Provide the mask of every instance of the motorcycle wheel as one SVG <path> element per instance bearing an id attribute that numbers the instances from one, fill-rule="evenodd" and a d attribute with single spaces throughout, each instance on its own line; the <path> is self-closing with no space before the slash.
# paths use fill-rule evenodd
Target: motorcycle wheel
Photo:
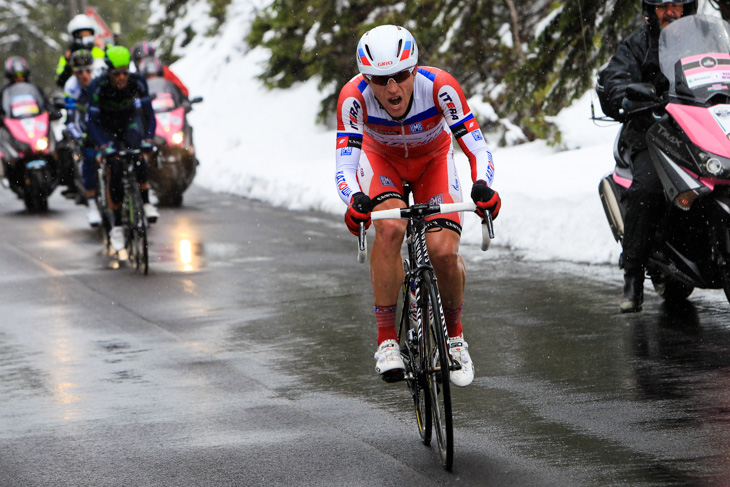
<path id="1" fill-rule="evenodd" d="M 714 242 L 713 249 L 713 253 L 716 257 L 716 263 L 722 287 L 727 300 L 730 302 L 730 223 L 727 216 L 723 213 L 718 213 L 714 222 L 712 236 Z"/>
<path id="2" fill-rule="evenodd" d="M 183 197 L 182 193 L 179 193 L 172 195 L 170 199 L 170 206 L 174 207 L 178 207 L 182 206 L 183 201 Z"/>
<path id="3" fill-rule="evenodd" d="M 727 276 L 723 275 L 722 286 L 725 296 L 729 303 L 730 301 L 730 276 Z"/>
<path id="4" fill-rule="evenodd" d="M 681 301 L 686 299 L 693 292 L 694 287 L 673 279 L 668 278 L 662 274 L 651 274 L 651 280 L 656 293 L 666 301 Z"/>
<path id="5" fill-rule="evenodd" d="M 32 171 L 26 181 L 24 200 L 27 210 L 32 213 L 40 213 L 48 211 L 48 198 L 43 191 L 43 174 L 37 171 Z"/>
<path id="6" fill-rule="evenodd" d="M 163 194 L 158 193 L 158 197 L 160 206 L 171 207 L 178 207 L 182 206 L 183 200 L 183 194 L 176 192 L 170 192 L 166 194 Z"/>
<path id="7" fill-rule="evenodd" d="M 33 213 L 42 213 L 48 211 L 48 202 L 47 198 L 42 197 L 38 195 L 29 194 L 25 199 L 25 203 L 27 211 Z"/>

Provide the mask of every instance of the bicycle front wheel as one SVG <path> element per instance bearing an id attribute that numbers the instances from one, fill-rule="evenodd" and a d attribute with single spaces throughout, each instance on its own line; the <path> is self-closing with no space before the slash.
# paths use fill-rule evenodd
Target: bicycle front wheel
<path id="1" fill-rule="evenodd" d="M 144 212 L 142 199 L 137 185 L 133 185 L 130 196 L 131 204 L 129 208 L 129 214 L 130 234 L 129 244 L 131 247 L 129 256 L 137 271 L 147 275 L 149 270 L 148 255 L 147 227 L 146 218 Z"/>
<path id="2" fill-rule="evenodd" d="M 450 391 L 450 362 L 446 344 L 446 330 L 439 292 L 434 278 L 429 272 L 425 272 L 422 279 L 421 290 L 423 297 L 421 310 L 424 326 L 423 336 L 426 353 L 428 368 L 427 380 L 430 398 L 432 416 L 440 457 L 445 469 L 450 470 L 453 464 L 453 434 L 452 407 Z"/>
<path id="3" fill-rule="evenodd" d="M 399 340 L 406 364 L 406 381 L 413 400 L 419 435 L 424 445 L 430 445 L 432 436 L 432 427 L 431 404 L 427 379 L 428 363 L 423 352 L 419 346 L 417 321 L 414 314 L 416 310 L 411 308 L 411 302 L 413 298 L 409 289 L 412 282 L 406 279 L 403 289 L 403 308 L 401 314 Z"/>
<path id="4" fill-rule="evenodd" d="M 149 265 L 148 264 L 148 247 L 146 229 L 142 227 L 143 228 L 137 228 L 132 230 L 132 240 L 134 248 L 133 252 L 135 269 L 144 274 L 148 274 Z"/>

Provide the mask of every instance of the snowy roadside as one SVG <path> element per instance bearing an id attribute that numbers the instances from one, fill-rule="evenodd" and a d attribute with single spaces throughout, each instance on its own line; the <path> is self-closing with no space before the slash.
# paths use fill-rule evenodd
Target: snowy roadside
<path id="1" fill-rule="evenodd" d="M 288 90 L 266 90 L 256 78 L 267 56 L 263 49 L 247 50 L 243 41 L 253 7 L 250 3 L 234 1 L 221 36 L 214 38 L 198 37 L 184 49 L 185 56 L 171 67 L 188 84 L 192 96 L 204 96 L 204 103 L 197 105 L 190 118 L 195 130 L 196 147 L 201 164 L 195 183 L 212 190 L 235 194 L 300 211 L 318 210 L 340 215 L 345 210 L 333 186 L 335 131 L 315 124 L 320 96 L 313 80 Z M 621 248 L 613 239 L 603 213 L 597 190 L 600 178 L 612 169 L 612 145 L 618 126 L 598 127 L 589 120 L 591 97 L 589 93 L 554 118 L 563 133 L 565 151 L 551 148 L 541 141 L 508 148 L 493 148 L 496 168 L 494 187 L 503 198 L 503 210 L 495 223 L 496 239 L 494 244 L 518 251 L 524 258 L 534 260 L 558 260 L 595 264 L 615 264 Z M 477 245 L 481 238 L 477 217 L 467 214 L 463 243 Z M 466 157 L 457 149 L 459 173 L 464 184 L 470 182 Z"/>

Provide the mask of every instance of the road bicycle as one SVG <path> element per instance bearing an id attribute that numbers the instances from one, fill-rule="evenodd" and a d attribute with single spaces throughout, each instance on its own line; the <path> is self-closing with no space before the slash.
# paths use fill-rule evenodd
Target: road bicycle
<path id="1" fill-rule="evenodd" d="M 121 206 L 121 224 L 124 233 L 126 245 L 126 257 L 138 272 L 148 275 L 149 265 L 147 231 L 149 223 L 144 210 L 144 205 L 136 177 L 135 168 L 139 161 L 141 151 L 138 149 L 117 151 L 113 157 L 118 157 L 122 166 L 122 176 L 123 196 Z M 103 218 L 102 227 L 105 231 L 107 248 L 110 248 L 109 233 L 113 219 L 112 212 L 108 205 L 106 196 L 107 192 L 106 170 L 107 166 L 106 157 L 104 163 L 100 165 L 98 182 L 99 186 L 98 200 Z"/>
<path id="2" fill-rule="evenodd" d="M 406 369 L 404 374 L 391 380 L 396 381 L 405 380 L 413 400 L 419 434 L 423 443 L 429 447 L 434 430 L 442 464 L 446 470 L 452 469 L 454 452 L 453 439 L 452 404 L 450 390 L 450 371 L 461 369 L 460 363 L 453 361 L 448 349 L 448 336 L 436 276 L 430 261 L 426 241 L 426 233 L 444 230 L 436 225 L 429 225 L 425 218 L 431 215 L 475 210 L 475 205 L 472 201 L 460 203 L 432 204 L 415 204 L 405 208 L 375 211 L 371 213 L 371 220 L 392 219 L 408 219 L 405 239 L 408 256 L 403 260 L 404 276 L 402 291 L 402 304 L 398 332 L 398 340 Z M 490 216 L 488 212 L 482 226 L 482 250 L 487 250 L 494 235 Z M 358 260 L 363 264 L 367 256 L 367 244 L 364 224 L 360 224 Z M 410 192 L 406 186 L 406 201 Z"/>

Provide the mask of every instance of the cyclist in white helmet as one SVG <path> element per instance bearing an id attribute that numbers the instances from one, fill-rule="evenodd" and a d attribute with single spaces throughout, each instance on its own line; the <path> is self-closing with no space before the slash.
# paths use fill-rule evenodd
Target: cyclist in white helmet
<path id="1" fill-rule="evenodd" d="M 73 73 L 69 62 L 72 54 L 79 49 L 90 50 L 94 59 L 103 62 L 105 45 L 103 41 L 95 36 L 95 25 L 91 18 L 84 14 L 78 14 L 72 18 L 67 27 L 68 34 L 72 39 L 70 46 L 60 58 L 56 69 L 55 80 L 57 85 L 62 88 L 64 87 L 66 82 L 72 77 Z"/>
<path id="2" fill-rule="evenodd" d="M 454 163 L 452 134 L 469 159 L 473 183 L 471 194 L 482 217 L 486 209 L 496 218 L 502 205 L 499 195 L 491 188 L 494 172 L 492 154 L 466 101 L 461 87 L 449 73 L 436 68 L 418 66 L 418 47 L 411 33 L 401 26 L 383 25 L 366 32 L 358 42 L 357 61 L 360 74 L 349 81 L 341 90 L 337 108 L 336 183 L 340 198 L 348 205 L 345 220 L 349 230 L 357 235 L 360 222 L 370 225 L 370 211 L 404 207 L 403 182 L 409 182 L 416 203 L 449 203 L 462 201 L 462 189 Z M 378 333 L 375 371 L 386 376 L 400 373 L 404 368 L 397 341 L 396 305 L 403 274 L 400 252 L 406 225 L 405 220 L 380 220 L 375 223 L 376 232 L 370 259 L 370 271 Z M 458 253 L 461 229 L 461 214 L 432 216 L 430 225 L 442 227 L 442 231 L 427 233 L 427 243 L 441 293 L 452 356 L 463 366 L 449 375 L 456 386 L 467 386 L 474 378 L 474 369 L 463 334 L 461 319 L 465 281 L 464 263 Z"/>

